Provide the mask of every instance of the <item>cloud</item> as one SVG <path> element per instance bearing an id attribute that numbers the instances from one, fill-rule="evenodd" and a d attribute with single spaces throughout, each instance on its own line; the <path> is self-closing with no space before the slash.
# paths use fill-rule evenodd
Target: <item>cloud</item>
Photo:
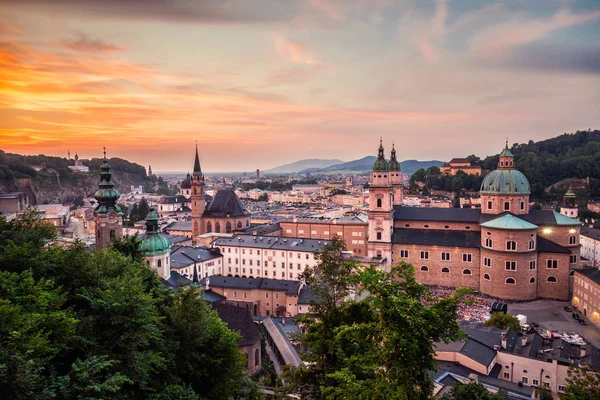
<path id="1" fill-rule="evenodd" d="M 77 39 L 67 40 L 62 41 L 61 45 L 69 49 L 81 52 L 99 52 L 114 51 L 123 50 L 123 48 L 121 47 L 105 43 L 105 42 L 99 39 L 93 39 L 81 33 Z"/>
<path id="2" fill-rule="evenodd" d="M 274 41 L 276 52 L 284 59 L 296 63 L 312 65 L 315 65 L 320 63 L 313 55 L 307 47 L 306 45 L 286 38 L 279 34 L 274 34 Z"/>
<path id="3" fill-rule="evenodd" d="M 547 45 L 549 44 L 540 45 L 535 43 L 518 47 L 495 65 L 501 68 L 520 68 L 530 70 L 549 72 L 555 72 L 575 74 L 600 74 L 600 46 L 579 46 Z"/>

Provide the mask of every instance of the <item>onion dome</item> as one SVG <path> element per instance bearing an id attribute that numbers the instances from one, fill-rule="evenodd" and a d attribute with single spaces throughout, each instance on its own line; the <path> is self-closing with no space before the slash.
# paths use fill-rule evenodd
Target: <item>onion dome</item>
<path id="1" fill-rule="evenodd" d="M 382 140 L 380 138 L 380 145 L 378 151 L 378 156 L 376 160 L 373 165 L 373 171 L 380 172 L 386 172 L 390 170 L 390 166 L 388 162 L 385 159 L 384 153 L 384 149 L 382 144 Z"/>
<path id="2" fill-rule="evenodd" d="M 394 144 L 393 145 L 391 152 L 391 157 L 389 163 L 389 170 L 392 171 L 400 171 L 401 169 L 400 164 L 397 160 L 396 156 L 396 152 Z"/>
<path id="3" fill-rule="evenodd" d="M 190 189 L 191 187 L 191 176 L 189 172 L 188 172 L 185 179 L 181 182 L 180 188 L 183 189 Z"/>
<path id="4" fill-rule="evenodd" d="M 142 240 L 140 247 L 146 256 L 150 256 L 169 253 L 170 249 L 170 246 L 168 241 L 164 235 L 160 232 L 159 228 L 158 217 L 155 207 L 151 207 L 149 212 L 146 217 L 146 232 Z"/>
<path id="5" fill-rule="evenodd" d="M 115 185 L 111 179 L 112 175 L 110 171 L 111 168 L 106 157 L 106 151 L 104 151 L 104 158 L 101 167 L 100 166 L 101 171 L 100 175 L 101 179 L 98 190 L 95 192 L 94 197 L 97 201 L 98 205 L 95 210 L 95 215 L 105 215 L 111 212 L 115 212 L 122 215 L 120 208 L 116 203 L 120 196 L 119 191 L 115 189 Z"/>

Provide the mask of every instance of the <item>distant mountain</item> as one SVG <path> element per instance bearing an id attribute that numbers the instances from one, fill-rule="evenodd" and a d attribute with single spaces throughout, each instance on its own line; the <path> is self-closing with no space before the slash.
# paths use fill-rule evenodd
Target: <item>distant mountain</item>
<path id="1" fill-rule="evenodd" d="M 269 170 L 262 171 L 268 173 L 293 173 L 308 169 L 320 169 L 328 167 L 332 165 L 344 163 L 344 161 L 337 159 L 304 159 L 288 164 L 276 167 Z"/>
<path id="2" fill-rule="evenodd" d="M 299 171 L 302 173 L 325 173 L 348 172 L 357 172 L 357 173 L 370 171 L 376 158 L 375 156 L 367 156 L 361 159 L 333 165 L 323 168 L 312 168 Z M 432 166 L 441 166 L 444 162 L 435 160 L 428 161 L 406 160 L 400 162 L 402 172 L 409 174 L 413 174 L 418 169 L 422 168 L 426 169 Z"/>

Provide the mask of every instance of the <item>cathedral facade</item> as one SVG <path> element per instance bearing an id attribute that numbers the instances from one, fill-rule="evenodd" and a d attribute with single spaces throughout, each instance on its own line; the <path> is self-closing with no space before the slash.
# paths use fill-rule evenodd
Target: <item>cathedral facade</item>
<path id="1" fill-rule="evenodd" d="M 416 208 L 402 206 L 402 192 L 395 179 L 400 170 L 394 149 L 389 163 L 385 158 L 382 143 L 371 173 L 368 251 L 369 257 L 386 260 L 388 266 L 404 261 L 414 265 L 416 278 L 421 284 L 472 288 L 492 297 L 509 300 L 532 300 L 538 298 L 569 299 L 570 281 L 574 270 L 579 268 L 579 240 L 580 222 L 551 210 L 529 210 L 530 185 L 526 177 L 515 168 L 514 158 L 507 145 L 500 154 L 498 168 L 486 175 L 480 190 L 482 209 L 452 208 Z"/>

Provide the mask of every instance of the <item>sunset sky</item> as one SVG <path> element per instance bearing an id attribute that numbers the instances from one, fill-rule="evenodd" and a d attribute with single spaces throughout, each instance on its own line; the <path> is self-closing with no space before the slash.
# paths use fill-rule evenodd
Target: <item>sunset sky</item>
<path id="1" fill-rule="evenodd" d="M 579 129 L 600 128 L 600 2 L 576 0 L 436 1 L 416 0 L 4 0 L 0 2 L 0 149 L 9 152 L 66 156 L 68 149 L 84 158 L 99 157 L 105 145 L 109 156 L 125 158 L 158 171 L 186 171 L 193 167 L 193 146 L 197 140 L 204 171 L 237 171 L 265 169 L 304 158 L 335 158 L 350 160 L 376 154 L 380 135 L 388 152 L 394 140 L 400 159 L 447 159 L 475 153 L 481 157 L 499 152 L 507 135 L 511 143 L 543 139 Z"/>

